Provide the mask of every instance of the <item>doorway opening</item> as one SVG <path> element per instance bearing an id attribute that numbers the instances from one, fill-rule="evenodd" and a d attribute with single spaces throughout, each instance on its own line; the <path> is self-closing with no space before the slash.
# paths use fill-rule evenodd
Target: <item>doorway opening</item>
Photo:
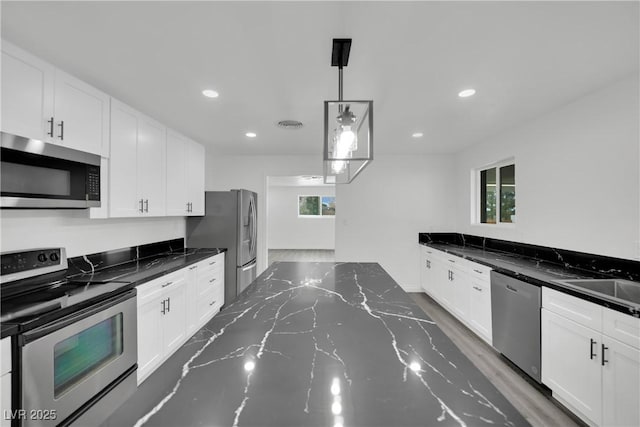
<path id="1" fill-rule="evenodd" d="M 292 261 L 309 262 L 333 262 L 335 258 L 335 215 L 336 211 L 335 184 L 324 184 L 322 176 L 310 175 L 300 175 L 298 176 L 267 176 L 267 228 L 266 232 L 267 248 L 267 267 L 274 262 Z"/>

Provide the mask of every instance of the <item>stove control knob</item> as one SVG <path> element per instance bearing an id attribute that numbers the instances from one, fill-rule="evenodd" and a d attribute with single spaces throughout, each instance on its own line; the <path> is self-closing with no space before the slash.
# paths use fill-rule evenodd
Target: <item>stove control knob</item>
<path id="1" fill-rule="evenodd" d="M 44 253 L 40 253 L 37 257 L 38 261 L 41 262 L 45 262 L 47 259 L 46 255 Z"/>
<path id="2" fill-rule="evenodd" d="M 49 259 L 54 262 L 58 261 L 59 257 L 57 253 L 54 252 L 50 254 Z"/>

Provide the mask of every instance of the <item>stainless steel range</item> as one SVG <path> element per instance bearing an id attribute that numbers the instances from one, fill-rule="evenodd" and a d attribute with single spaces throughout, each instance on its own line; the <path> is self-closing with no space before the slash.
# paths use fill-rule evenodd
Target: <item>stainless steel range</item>
<path id="1" fill-rule="evenodd" d="M 67 260 L 63 247 L 6 253 L 1 255 L 2 282 L 1 321 L 3 328 L 12 325 L 17 332 L 12 338 L 12 359 L 18 361 L 13 370 L 17 377 L 12 383 L 12 425 L 33 426 L 74 425 L 83 426 L 100 424 L 108 415 L 134 392 L 136 387 L 137 352 L 136 291 L 126 282 L 106 282 L 87 280 L 77 281 L 67 275 Z"/>

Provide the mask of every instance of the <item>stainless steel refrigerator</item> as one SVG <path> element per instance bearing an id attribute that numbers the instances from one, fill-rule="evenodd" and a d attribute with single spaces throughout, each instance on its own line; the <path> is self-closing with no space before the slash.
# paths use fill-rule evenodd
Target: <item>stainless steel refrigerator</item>
<path id="1" fill-rule="evenodd" d="M 227 248 L 225 255 L 225 306 L 230 303 L 256 278 L 257 224 L 257 194 L 247 190 L 232 190 L 230 191 L 213 191 L 205 192 L 205 215 L 201 217 L 188 217 L 187 222 L 187 247 L 194 248 Z"/>

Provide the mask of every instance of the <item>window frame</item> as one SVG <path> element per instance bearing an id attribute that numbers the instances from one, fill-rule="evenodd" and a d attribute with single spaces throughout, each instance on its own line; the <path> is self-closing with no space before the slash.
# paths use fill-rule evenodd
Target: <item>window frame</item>
<path id="1" fill-rule="evenodd" d="M 471 186 L 472 190 L 471 199 L 471 225 L 483 227 L 494 227 L 515 228 L 516 220 L 509 222 L 501 222 L 501 209 L 500 186 L 501 180 L 500 173 L 500 169 L 506 166 L 514 165 L 514 183 L 516 174 L 515 170 L 516 164 L 515 157 L 510 157 L 505 159 L 472 169 L 471 174 Z M 495 193 L 496 209 L 496 223 L 482 222 L 482 210 L 484 207 L 481 203 L 482 199 L 481 176 L 481 172 L 496 168 L 496 189 Z M 516 213 L 517 211 L 517 203 L 516 205 Z"/>
<path id="2" fill-rule="evenodd" d="M 297 204 L 297 218 L 335 218 L 335 213 L 332 215 L 323 215 L 322 210 L 322 197 L 333 197 L 335 200 L 335 195 L 326 195 L 312 194 L 306 195 L 298 195 Z M 300 214 L 300 199 L 304 197 L 307 198 L 314 197 L 318 199 L 319 211 L 319 215 L 304 215 Z"/>

